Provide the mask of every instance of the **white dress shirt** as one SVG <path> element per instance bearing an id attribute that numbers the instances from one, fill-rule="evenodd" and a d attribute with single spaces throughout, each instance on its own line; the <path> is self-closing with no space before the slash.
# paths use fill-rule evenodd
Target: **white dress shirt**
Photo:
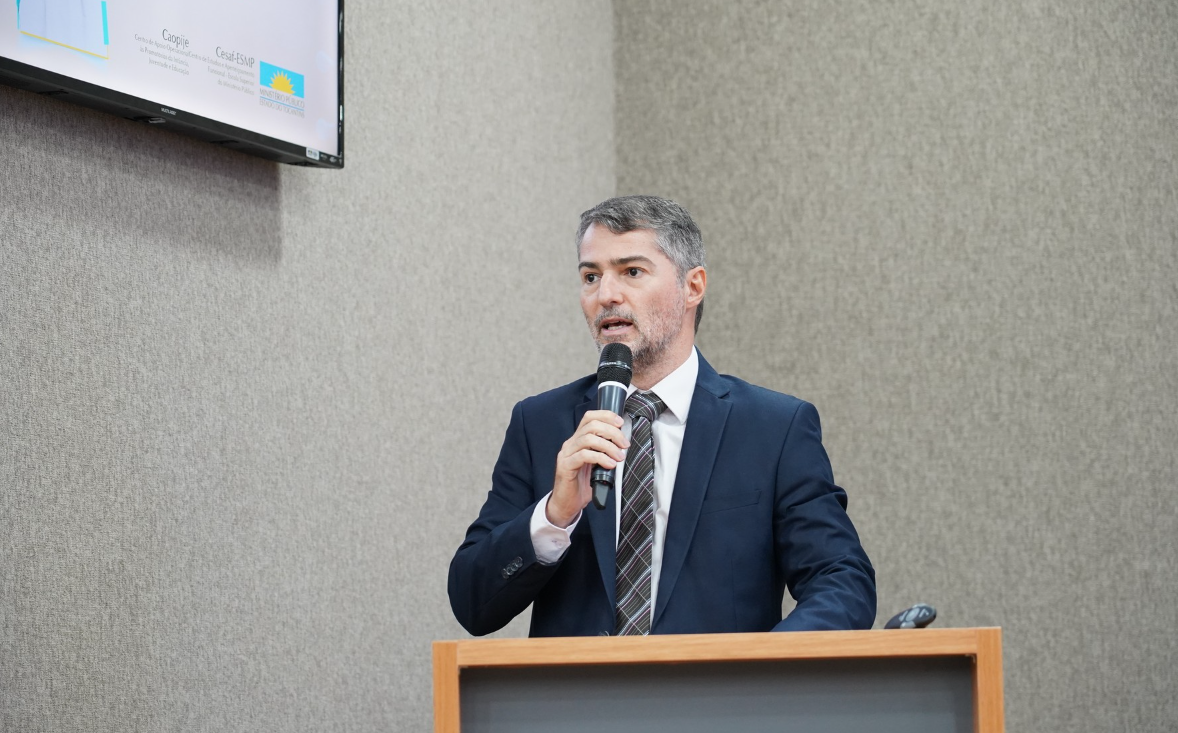
<path id="1" fill-rule="evenodd" d="M 665 402 L 666 408 L 652 425 L 655 460 L 654 480 L 655 498 L 654 534 L 652 552 L 651 609 L 655 608 L 667 524 L 688 415 L 696 384 L 699 366 L 697 351 L 693 348 L 686 361 L 649 390 Z M 571 534 L 581 517 L 580 513 L 568 527 L 563 529 L 549 523 L 545 514 L 550 492 L 537 505 L 531 518 L 530 529 L 535 554 L 540 562 L 550 564 L 557 562 L 563 555 L 571 543 Z M 615 543 L 619 534 L 621 511 L 621 490 L 625 467 L 625 461 L 619 463 L 615 476 Z M 630 439 L 632 425 L 631 417 L 625 414 L 623 428 L 625 438 Z M 628 395 L 637 390 L 632 384 L 628 389 Z M 588 507 L 587 511 L 599 511 Z"/>

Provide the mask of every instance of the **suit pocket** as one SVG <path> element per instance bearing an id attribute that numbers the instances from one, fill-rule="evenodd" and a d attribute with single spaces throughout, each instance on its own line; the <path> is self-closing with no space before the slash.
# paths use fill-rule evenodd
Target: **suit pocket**
<path id="1" fill-rule="evenodd" d="M 759 501 L 761 490 L 729 495 L 723 495 L 705 498 L 701 508 L 701 514 L 711 513 L 754 505 Z"/>

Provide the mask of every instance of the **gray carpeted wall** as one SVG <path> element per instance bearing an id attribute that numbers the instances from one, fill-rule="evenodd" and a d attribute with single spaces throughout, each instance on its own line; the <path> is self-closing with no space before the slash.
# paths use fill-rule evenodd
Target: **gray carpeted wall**
<path id="1" fill-rule="evenodd" d="M 512 402 L 583 373 L 594 356 L 577 312 L 569 237 L 578 212 L 615 191 L 668 193 L 695 211 L 710 246 L 712 288 L 700 345 L 716 367 L 814 401 L 821 410 L 835 469 L 881 577 L 881 617 L 917 599 L 938 604 L 943 624 L 1004 626 L 1010 730 L 1169 730 L 1174 723 L 1178 569 L 1171 487 L 1178 479 L 1178 114 L 1178 13 L 1171 4 L 978 2 L 972 10 L 940 3 L 609 2 L 453 5 L 359 1 L 348 4 L 348 168 L 338 172 L 285 168 L 2 87 L 0 94 L 0 491 L 0 731 L 423 731 L 430 726 L 429 641 L 462 635 L 445 604 L 444 567 L 481 499 Z"/>
<path id="2" fill-rule="evenodd" d="M 820 410 L 835 468 L 880 578 L 880 620 L 918 600 L 936 604 L 944 626 L 1003 625 L 1009 725 L 1011 731 L 1173 731 L 1178 724 L 1178 539 L 1178 258 L 1178 4 L 1096 0 L 1037 2 L 731 2 L 652 0 L 616 3 L 619 192 L 656 191 L 677 198 L 695 213 L 709 245 L 711 288 L 699 343 L 717 368 L 810 399 Z"/>

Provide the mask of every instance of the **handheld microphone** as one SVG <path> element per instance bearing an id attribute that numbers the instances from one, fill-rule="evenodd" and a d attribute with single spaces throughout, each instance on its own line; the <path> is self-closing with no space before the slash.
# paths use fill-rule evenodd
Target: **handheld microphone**
<path id="1" fill-rule="evenodd" d="M 610 411 L 619 415 L 623 414 L 628 389 L 632 376 L 632 351 L 627 345 L 620 343 L 608 343 L 601 351 L 598 370 L 598 391 L 597 409 Z M 593 504 L 599 509 L 605 508 L 609 492 L 613 489 L 615 478 L 615 469 L 596 466 L 591 471 L 591 484 L 593 488 Z"/>

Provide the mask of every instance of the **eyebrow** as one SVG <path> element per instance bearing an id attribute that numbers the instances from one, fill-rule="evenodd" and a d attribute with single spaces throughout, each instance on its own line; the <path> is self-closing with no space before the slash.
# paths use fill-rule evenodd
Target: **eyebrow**
<path id="1" fill-rule="evenodd" d="M 609 264 L 616 267 L 628 265 L 636 262 L 653 265 L 655 263 L 650 258 L 640 255 L 633 255 L 631 256 L 616 258 L 609 261 Z M 579 269 L 599 269 L 599 265 L 595 262 L 583 261 L 579 265 Z"/>

